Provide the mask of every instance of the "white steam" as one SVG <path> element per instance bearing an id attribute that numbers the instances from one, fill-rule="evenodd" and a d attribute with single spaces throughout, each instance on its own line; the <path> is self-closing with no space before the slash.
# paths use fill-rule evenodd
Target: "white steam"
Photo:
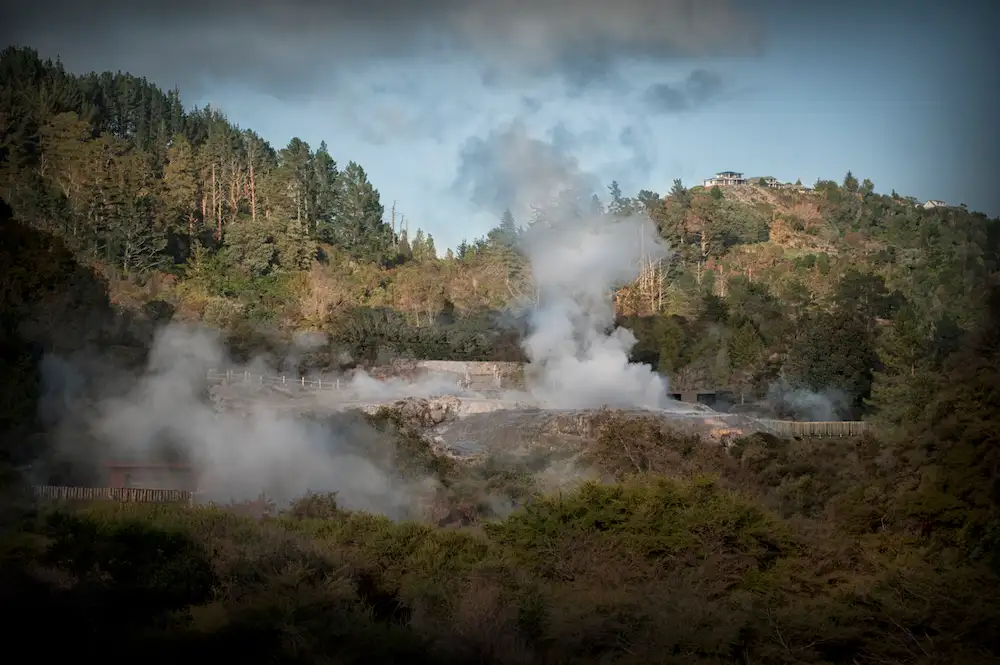
<path id="1" fill-rule="evenodd" d="M 263 494 L 281 504 L 310 492 L 337 492 L 339 502 L 346 508 L 373 511 L 395 518 L 413 516 L 413 509 L 434 485 L 430 478 L 418 482 L 402 480 L 392 466 L 390 449 L 379 433 L 362 422 L 330 421 L 322 422 L 305 418 L 301 413 L 283 413 L 258 399 L 248 411 L 218 410 L 204 397 L 207 371 L 227 364 L 218 336 L 207 331 L 173 324 L 160 330 L 152 346 L 147 369 L 128 393 L 99 401 L 93 414 L 85 418 L 91 434 L 102 444 L 104 460 L 149 462 L 158 460 L 169 447 L 194 468 L 203 499 L 218 501 L 252 500 Z"/>
<path id="2" fill-rule="evenodd" d="M 532 213 L 534 220 L 521 237 L 521 246 L 530 262 L 537 300 L 530 312 L 530 333 L 522 344 L 531 364 L 529 372 L 536 377 L 532 393 L 541 404 L 554 408 L 595 408 L 603 406 L 659 408 L 670 406 L 666 379 L 646 364 L 629 363 L 628 355 L 636 340 L 629 330 L 614 328 L 613 290 L 639 277 L 644 263 L 664 258 L 668 252 L 653 224 L 645 215 L 635 214 L 623 217 L 608 214 L 591 204 L 596 177 L 582 171 L 576 161 L 550 144 L 530 136 L 523 123 L 514 122 L 468 149 L 466 159 L 475 166 L 477 177 L 466 185 L 474 202 L 506 206 L 522 219 Z"/>
<path id="3" fill-rule="evenodd" d="M 555 217 L 555 223 L 533 225 L 525 235 L 524 249 L 531 263 L 533 276 L 539 297 L 537 307 L 530 317 L 530 332 L 522 345 L 539 378 L 532 391 L 539 402 L 555 408 L 596 408 L 601 406 L 663 408 L 669 400 L 666 379 L 648 365 L 629 362 L 629 352 L 637 341 L 629 330 L 614 326 L 613 288 L 638 278 L 642 261 L 665 255 L 666 251 L 649 220 L 638 216 L 619 219 L 600 213 Z"/>
<path id="4" fill-rule="evenodd" d="M 831 387 L 819 392 L 800 387 L 793 387 L 782 381 L 770 385 L 768 392 L 768 402 L 782 416 L 787 416 L 798 421 L 816 421 L 827 422 L 844 420 L 844 415 L 849 411 L 849 399 L 843 391 Z"/>

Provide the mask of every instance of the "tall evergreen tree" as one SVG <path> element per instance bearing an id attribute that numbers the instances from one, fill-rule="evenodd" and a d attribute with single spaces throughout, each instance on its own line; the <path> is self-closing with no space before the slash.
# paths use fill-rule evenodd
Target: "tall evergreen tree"
<path id="1" fill-rule="evenodd" d="M 347 166 L 341 175 L 339 193 L 340 207 L 337 228 L 337 239 L 340 246 L 354 257 L 365 260 L 383 261 L 388 259 L 392 247 L 390 227 L 383 221 L 384 209 L 380 201 L 379 193 L 369 181 L 366 173 L 360 165 L 352 161 Z"/>
<path id="2" fill-rule="evenodd" d="M 868 403 L 876 410 L 876 418 L 882 422 L 895 425 L 916 422 L 939 388 L 940 368 L 931 352 L 927 326 L 912 306 L 906 306 L 896 316 L 890 326 L 883 328 L 878 337 L 877 350 L 880 367 L 874 372 L 871 397 Z"/>
<path id="3" fill-rule="evenodd" d="M 315 212 L 315 236 L 324 242 L 332 243 L 336 241 L 336 228 L 339 203 L 339 180 L 340 176 L 336 162 L 328 151 L 327 145 L 324 140 L 314 154 L 312 160 L 312 183 L 311 188 L 314 198 L 313 208 Z"/>

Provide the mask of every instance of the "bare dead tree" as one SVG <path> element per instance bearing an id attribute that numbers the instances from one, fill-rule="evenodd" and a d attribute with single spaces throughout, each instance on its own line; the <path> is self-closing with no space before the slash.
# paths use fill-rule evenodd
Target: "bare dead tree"
<path id="1" fill-rule="evenodd" d="M 394 199 L 391 209 L 391 232 L 392 244 L 394 250 L 397 246 L 396 225 L 396 205 L 397 203 Z"/>

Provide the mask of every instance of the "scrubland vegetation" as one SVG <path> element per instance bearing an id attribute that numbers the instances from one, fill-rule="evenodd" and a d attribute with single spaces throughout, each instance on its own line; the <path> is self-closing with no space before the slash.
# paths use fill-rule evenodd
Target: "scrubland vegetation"
<path id="1" fill-rule="evenodd" d="M 310 495 L 281 511 L 255 506 L 196 507 L 173 505 L 103 504 L 22 508 L 8 517 L 2 569 L 5 605 L 19 607 L 10 624 L 17 634 L 43 624 L 61 635 L 33 648 L 40 658 L 95 652 L 166 662 L 205 655 L 263 662 L 702 663 L 996 663 L 998 653 L 1000 529 L 997 512 L 996 432 L 988 386 L 997 379 L 996 346 L 992 357 L 970 370 L 979 379 L 941 399 L 927 419 L 904 431 L 856 440 L 784 440 L 758 435 L 738 440 L 727 450 L 675 434 L 656 420 L 609 415 L 589 455 L 608 478 L 556 496 L 533 492 L 530 476 L 505 469 L 475 472 L 434 459 L 411 434 L 399 432 L 401 467 L 436 474 L 448 490 L 442 500 L 460 504 L 471 486 L 517 497 L 520 508 L 499 520 L 484 506 L 469 506 L 448 526 L 403 522 L 337 508 L 336 496 Z"/>

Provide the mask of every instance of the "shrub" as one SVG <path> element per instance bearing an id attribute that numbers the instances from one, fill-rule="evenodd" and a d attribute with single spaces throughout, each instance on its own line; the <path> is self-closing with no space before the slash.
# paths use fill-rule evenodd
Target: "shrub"
<path id="1" fill-rule="evenodd" d="M 134 619 L 180 608 L 205 601 L 210 595 L 215 579 L 208 553 L 183 533 L 159 529 L 139 521 L 103 524 L 84 517 L 57 512 L 48 516 L 43 533 L 52 540 L 42 559 L 45 564 L 65 570 L 77 580 L 75 588 L 78 592 L 113 596 L 115 602 L 125 603 L 131 610 L 123 615 Z"/>
<path id="2" fill-rule="evenodd" d="M 330 493 L 309 493 L 305 496 L 293 502 L 285 512 L 288 516 L 299 519 L 327 519 L 339 517 L 343 514 L 337 503 L 335 491 Z"/>

